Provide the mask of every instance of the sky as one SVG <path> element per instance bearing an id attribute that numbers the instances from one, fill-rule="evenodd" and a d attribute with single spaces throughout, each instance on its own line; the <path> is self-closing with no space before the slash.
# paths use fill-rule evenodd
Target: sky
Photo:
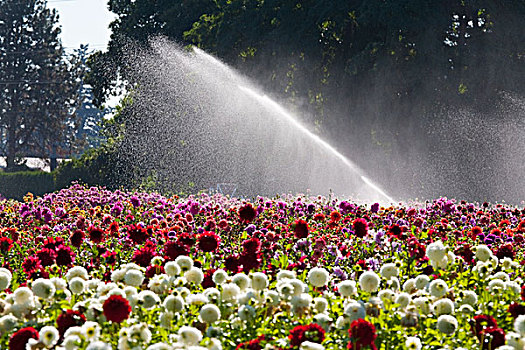
<path id="1" fill-rule="evenodd" d="M 79 48 L 81 44 L 89 44 L 90 49 L 103 50 L 107 47 L 111 32 L 108 28 L 109 23 L 114 19 L 115 15 L 110 12 L 107 7 L 107 0 L 48 0 L 48 7 L 57 9 L 59 16 L 59 22 L 62 28 L 61 38 L 63 46 L 69 51 Z"/>
<path id="2" fill-rule="evenodd" d="M 59 23 L 62 29 L 61 36 L 62 43 L 67 52 L 71 53 L 74 49 L 78 49 L 81 44 L 89 44 L 89 50 L 105 50 L 109 41 L 111 32 L 107 25 L 117 17 L 107 9 L 107 0 L 47 0 L 48 7 L 57 9 L 59 16 Z M 109 97 L 106 102 L 107 106 L 113 107 L 118 104 L 122 96 L 118 95 Z"/>

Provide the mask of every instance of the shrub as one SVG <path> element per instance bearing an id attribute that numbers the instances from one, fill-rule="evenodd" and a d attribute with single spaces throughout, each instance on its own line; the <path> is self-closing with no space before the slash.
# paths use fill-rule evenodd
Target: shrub
<path id="1" fill-rule="evenodd" d="M 24 195 L 30 192 L 36 195 L 41 195 L 55 190 L 55 185 L 53 175 L 54 174 L 42 171 L 23 171 L 19 172 L 0 172 L 0 195 L 6 198 L 12 198 L 20 200 L 22 199 Z"/>
<path id="2" fill-rule="evenodd" d="M 78 159 L 74 159 L 70 161 L 62 163 L 54 172 L 55 184 L 56 189 L 68 187 L 72 182 L 77 181 L 91 185 L 96 185 L 103 186 L 114 189 L 129 184 L 128 177 L 128 173 L 125 169 L 122 162 L 119 161 L 117 153 L 117 146 L 111 142 L 103 144 L 97 148 L 89 150 Z"/>

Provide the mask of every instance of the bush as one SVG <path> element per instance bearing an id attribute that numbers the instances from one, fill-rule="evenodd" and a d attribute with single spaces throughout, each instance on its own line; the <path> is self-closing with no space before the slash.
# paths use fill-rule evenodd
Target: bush
<path id="1" fill-rule="evenodd" d="M 123 153 L 122 149 L 122 141 L 124 137 L 125 125 L 124 121 L 129 117 L 128 112 L 126 107 L 130 105 L 133 100 L 129 96 L 124 98 L 116 108 L 116 114 L 110 120 L 103 120 L 101 125 L 100 136 L 104 141 L 96 148 L 91 149 L 87 151 L 79 158 L 61 164 L 54 172 L 56 190 L 67 187 L 73 182 L 77 182 L 84 183 L 91 186 L 103 186 L 112 189 L 116 189 L 122 187 L 134 187 L 132 180 L 134 171 L 129 165 L 129 159 L 119 156 Z"/>
<path id="2" fill-rule="evenodd" d="M 96 148 L 88 151 L 80 158 L 61 163 L 56 170 L 50 173 L 42 171 L 26 171 L 0 172 L 0 198 L 4 197 L 10 199 L 22 200 L 25 194 L 30 192 L 36 195 L 40 195 L 52 192 L 68 187 L 74 182 L 84 183 L 91 186 L 103 186 L 113 189 L 130 185 L 129 177 L 125 175 L 129 172 L 121 170 L 123 167 L 116 154 L 116 148 L 110 144 L 104 144 Z"/>
<path id="3" fill-rule="evenodd" d="M 121 168 L 121 162 L 119 162 L 115 146 L 110 143 L 106 143 L 96 148 L 88 151 L 78 159 L 74 159 L 70 161 L 62 163 L 54 172 L 55 184 L 56 189 L 68 187 L 72 182 L 77 181 L 93 186 L 103 186 L 114 189 L 127 184 L 127 177 L 125 173 Z"/>
<path id="4" fill-rule="evenodd" d="M 0 172 L 0 195 L 6 198 L 11 198 L 19 200 L 22 200 L 23 196 L 30 192 L 36 195 L 41 195 L 55 190 L 55 184 L 53 175 L 54 174 L 42 171 L 23 171 L 19 172 Z"/>

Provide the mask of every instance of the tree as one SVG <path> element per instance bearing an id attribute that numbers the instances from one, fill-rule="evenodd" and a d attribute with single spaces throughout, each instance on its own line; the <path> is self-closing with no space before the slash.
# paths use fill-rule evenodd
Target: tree
<path id="1" fill-rule="evenodd" d="M 121 59 L 128 39 L 145 46 L 153 35 L 163 35 L 182 44 L 193 44 L 215 54 L 248 74 L 257 71 L 256 79 L 271 90 L 311 101 L 318 110 L 318 118 L 324 117 L 319 105 L 330 106 L 330 97 L 337 105 L 342 99 L 337 94 L 343 92 L 350 106 L 370 93 L 361 86 L 368 83 L 371 90 L 380 79 L 388 97 L 398 101 L 400 95 L 415 98 L 422 94 L 440 95 L 443 100 L 476 105 L 497 95 L 495 91 L 509 88 L 522 91 L 523 84 L 516 73 L 523 72 L 521 47 L 524 39 L 522 28 L 525 23 L 525 3 L 520 0 L 511 0 L 503 2 L 450 0 L 437 2 L 429 0 L 364 0 L 342 1 L 320 0 L 289 1 L 267 0 L 192 1 L 176 0 L 108 0 L 109 8 L 119 16 L 111 25 L 113 33 L 108 52 L 95 54 L 90 63 L 94 69 L 91 76 L 97 101 L 101 101 L 119 72 L 129 63 Z"/>
<path id="2" fill-rule="evenodd" d="M 501 145 L 493 140 L 507 137 L 499 131 L 494 135 L 489 119 L 511 124 L 521 115 L 505 110 L 509 94 L 521 99 L 525 95 L 523 53 L 525 17 L 525 2 L 521 0 L 495 1 L 444 0 L 356 0 L 344 1 L 322 0 L 217 0 L 213 1 L 159 0 L 109 0 L 110 7 L 119 17 L 112 23 L 113 35 L 109 51 L 91 56 L 92 80 L 96 97 L 100 102 L 119 73 L 133 84 L 133 74 L 125 76 L 131 60 L 121 59 L 126 56 L 126 37 L 142 46 L 148 46 L 148 38 L 161 34 L 181 44 L 195 45 L 213 54 L 255 80 L 267 90 L 300 107 L 304 119 L 326 138 L 337 142 L 337 147 L 367 171 L 389 182 L 384 184 L 402 194 L 424 189 L 424 196 L 434 189 L 465 186 L 466 190 L 455 194 L 488 193 L 488 182 L 499 174 L 483 171 L 488 160 L 497 165 Z M 464 124 L 473 128 L 458 128 L 461 113 L 470 114 Z M 454 146 L 446 158 L 442 156 L 451 143 L 444 140 L 453 141 Z M 476 129 L 481 141 L 471 138 L 472 129 Z M 447 165 L 455 171 L 444 171 L 443 164 Z M 432 191 L 431 196 L 444 194 Z M 489 136 L 493 143 L 484 141 Z"/>
<path id="3" fill-rule="evenodd" d="M 72 146 L 76 121 L 74 109 L 77 103 L 78 82 L 77 75 L 77 64 L 72 60 L 66 60 L 63 47 L 59 39 L 60 30 L 56 11 L 46 8 L 46 0 L 3 0 L 0 4 L 0 130 L 2 153 L 5 155 L 8 169 L 14 169 L 19 161 L 19 156 L 35 156 L 44 158 L 53 153 L 59 153 Z"/>
<path id="4" fill-rule="evenodd" d="M 105 107 L 104 109 L 98 108 L 93 103 L 94 97 L 91 85 L 83 83 L 89 71 L 87 64 L 88 57 L 93 51 L 89 49 L 89 45 L 80 45 L 80 48 L 75 50 L 80 61 L 82 73 L 79 89 L 79 93 L 80 105 L 75 112 L 79 120 L 79 127 L 76 131 L 76 141 L 78 149 L 78 153 L 82 153 L 86 149 L 97 147 L 102 140 L 101 129 L 101 125 L 104 115 L 112 113 L 115 108 Z"/>
<path id="5" fill-rule="evenodd" d="M 214 12 L 217 7 L 217 1 L 213 0 L 174 0 L 108 0 L 108 8 L 118 16 L 110 25 L 112 36 L 106 52 L 98 51 L 91 55 L 88 64 L 91 68 L 86 83 L 93 85 L 94 103 L 98 106 L 102 106 L 108 96 L 113 93 L 118 80 L 129 78 L 125 69 L 129 64 L 125 58 L 130 41 L 134 47 L 149 44 L 148 40 L 153 36 L 162 35 L 181 43 L 185 32 L 191 29 L 193 24 L 203 15 Z"/>

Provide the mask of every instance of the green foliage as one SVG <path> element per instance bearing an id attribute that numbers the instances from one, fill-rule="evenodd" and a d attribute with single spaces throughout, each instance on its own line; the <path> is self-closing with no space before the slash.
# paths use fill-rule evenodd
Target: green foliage
<path id="1" fill-rule="evenodd" d="M 21 200 L 26 193 L 30 192 L 36 195 L 40 195 L 67 187 L 74 182 L 84 183 L 90 185 L 96 185 L 105 186 L 109 188 L 118 188 L 128 183 L 124 172 L 118 172 L 119 164 L 118 163 L 115 144 L 111 143 L 106 143 L 97 148 L 91 149 L 84 154 L 81 158 L 65 162 L 59 165 L 57 169 L 51 173 L 42 171 L 32 171 L 0 172 L 0 195 L 5 197 Z"/>
<path id="2" fill-rule="evenodd" d="M 519 0 L 496 3 L 488 1 L 466 2 L 457 0 L 438 2 L 427 0 L 377 1 L 364 0 L 348 2 L 326 0 L 318 1 L 284 2 L 275 0 L 199 1 L 189 7 L 182 1 L 111 0 L 109 8 L 119 16 L 112 26 L 114 36 L 108 52 L 96 54 L 91 61 L 93 69 L 92 82 L 101 100 L 118 73 L 126 76 L 126 64 L 121 58 L 128 38 L 146 46 L 151 36 L 162 35 L 181 43 L 196 45 L 217 55 L 246 73 L 256 75 L 257 80 L 271 90 L 287 95 L 291 101 L 308 100 L 316 121 L 331 118 L 327 126 L 337 124 L 340 111 L 352 110 L 356 113 L 344 120 L 351 128 L 358 124 L 378 124 L 391 121 L 393 125 L 407 118 L 403 104 L 416 102 L 415 109 L 426 110 L 426 96 L 431 95 L 436 99 L 434 105 L 446 104 L 469 105 L 484 108 L 497 98 L 497 92 L 506 89 L 524 92 L 517 72 L 524 73 L 520 50 L 525 22 L 525 4 Z M 367 109 L 370 96 L 380 99 L 390 112 L 390 118 L 380 115 L 358 116 Z M 460 83 L 469 87 L 469 94 L 457 93 Z M 323 96 L 321 100 L 310 97 Z"/>
<path id="3" fill-rule="evenodd" d="M 114 144 L 106 143 L 97 148 L 89 150 L 78 159 L 71 160 L 60 165 L 55 171 L 55 184 L 57 189 L 64 188 L 70 185 L 72 182 L 77 181 L 91 185 L 97 185 L 106 186 L 110 188 L 115 188 L 119 186 L 119 182 L 125 183 L 120 174 L 115 166 L 116 158 L 116 149 Z"/>
<path id="4" fill-rule="evenodd" d="M 113 35 L 107 52 L 95 54 L 90 61 L 90 81 L 100 105 L 120 78 L 133 86 L 133 73 L 126 70 L 131 65 L 125 59 L 130 39 L 137 47 L 147 47 L 149 38 L 162 35 L 183 45 L 195 45 L 213 54 L 255 80 L 263 88 L 300 107 L 304 124 L 315 125 L 315 131 L 330 140 L 336 140 L 337 147 L 346 151 L 357 164 L 365 164 L 365 171 L 377 172 L 377 168 L 388 169 L 388 178 L 397 178 L 405 185 L 407 176 L 413 177 L 411 166 L 418 167 L 426 161 L 433 164 L 433 157 L 449 146 L 435 130 L 435 124 L 444 124 L 449 111 L 469 110 L 478 118 L 493 118 L 503 102 L 502 92 L 521 96 L 525 95 L 523 52 L 525 17 L 525 2 L 521 0 L 495 1 L 368 0 L 346 1 L 320 0 L 289 1 L 273 0 L 197 0 L 188 5 L 188 1 L 110 0 L 109 7 L 118 17 L 112 24 Z M 464 170 L 457 173 L 475 173 L 481 163 L 472 158 L 457 162 Z M 398 161 L 415 158 L 413 149 L 429 158 L 415 161 L 410 165 Z M 447 182 L 464 182 L 462 176 Z M 457 149 L 469 148 L 466 143 L 457 145 Z"/>
<path id="5" fill-rule="evenodd" d="M 79 72 L 76 60 L 65 60 L 64 50 L 59 39 L 58 15 L 55 10 L 48 9 L 45 0 L 6 0 L 0 3 L 0 153 L 6 155 L 7 168 L 11 168 L 16 165 L 17 156 L 46 156 L 52 153 L 67 152 L 73 146 L 75 126 L 78 122 L 72 110 L 77 105 L 78 80 Z"/>
<path id="6" fill-rule="evenodd" d="M 20 200 L 29 192 L 33 193 L 35 195 L 41 195 L 55 190 L 55 186 L 53 174 L 51 173 L 40 171 L 23 171 L 21 172 L 0 172 L 0 195 L 6 198 L 12 198 Z"/>
<path id="7" fill-rule="evenodd" d="M 461 94 L 465 94 L 468 90 L 467 86 L 465 84 L 461 83 L 460 84 L 458 88 L 458 92 Z"/>

